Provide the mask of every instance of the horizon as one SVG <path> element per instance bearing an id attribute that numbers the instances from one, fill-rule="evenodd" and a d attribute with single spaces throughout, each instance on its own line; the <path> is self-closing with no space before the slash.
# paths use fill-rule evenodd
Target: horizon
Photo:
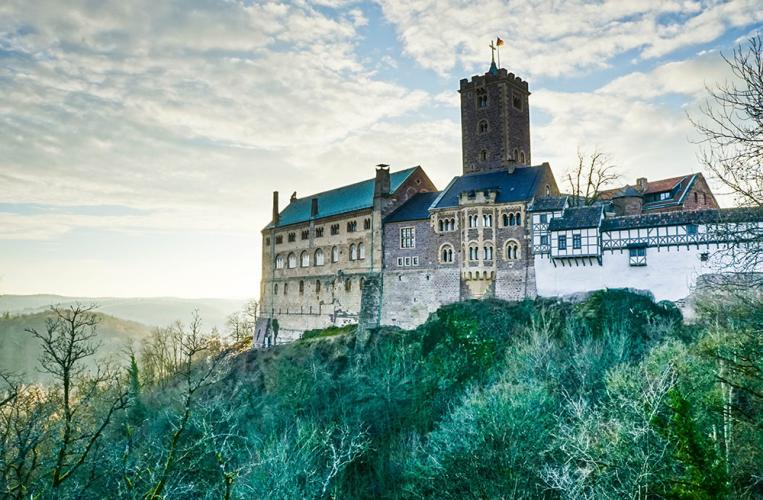
<path id="1" fill-rule="evenodd" d="M 606 151 L 619 167 L 621 185 L 632 184 L 637 177 L 660 179 L 700 171 L 693 129 L 686 115 L 696 114 L 708 87 L 732 78 L 721 56 L 760 31 L 763 12 L 754 1 L 680 3 L 651 6 L 640 2 L 562 3 L 550 9 L 479 2 L 466 9 L 454 2 L 358 2 L 342 0 L 284 4 L 175 2 L 108 2 L 94 9 L 88 2 L 34 4 L 14 0 L 0 7 L 0 84 L 5 132 L 0 139 L 5 154 L 0 161 L 0 295 L 59 295 L 63 297 L 244 300 L 260 295 L 261 231 L 270 221 L 272 191 L 304 196 L 372 178 L 376 163 L 390 163 L 394 172 L 420 164 L 440 190 L 462 170 L 458 81 L 487 71 L 490 61 L 489 42 L 499 35 L 506 43 L 500 55 L 502 66 L 529 82 L 533 165 L 549 162 L 560 184 L 578 149 Z M 733 202 L 708 178 L 723 207 Z"/>

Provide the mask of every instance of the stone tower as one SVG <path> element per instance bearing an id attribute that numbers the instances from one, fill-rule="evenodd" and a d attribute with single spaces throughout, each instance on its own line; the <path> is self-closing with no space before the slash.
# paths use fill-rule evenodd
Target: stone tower
<path id="1" fill-rule="evenodd" d="M 460 80 L 463 174 L 489 171 L 504 168 L 511 169 L 531 164 L 529 111 L 528 98 L 530 94 L 527 82 L 502 68 L 498 69 L 494 61 L 488 72 L 483 75 L 474 75 L 471 80 L 464 79 Z"/>

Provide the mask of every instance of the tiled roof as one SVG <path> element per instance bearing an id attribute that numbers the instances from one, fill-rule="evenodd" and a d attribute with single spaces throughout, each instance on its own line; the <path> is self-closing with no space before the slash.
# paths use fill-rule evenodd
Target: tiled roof
<path id="1" fill-rule="evenodd" d="M 763 222 L 763 206 L 754 208 L 740 208 L 666 212 L 643 215 L 617 217 L 606 219 L 602 222 L 602 231 L 638 228 L 694 224 L 701 224 L 726 222 L 730 223 L 739 222 Z"/>
<path id="2" fill-rule="evenodd" d="M 544 170 L 544 166 L 536 166 L 534 167 L 518 167 L 511 173 L 506 170 L 497 170 L 492 172 L 469 174 L 455 178 L 441 195 L 433 208 L 458 207 L 459 193 L 490 189 L 498 191 L 496 202 L 501 203 L 530 200 L 535 194 L 537 184 L 542 177 Z"/>
<path id="3" fill-rule="evenodd" d="M 564 209 L 568 201 L 568 196 L 548 196 L 544 197 L 534 198 L 529 206 L 528 205 L 527 211 L 531 212 L 536 211 L 551 211 Z"/>
<path id="4" fill-rule="evenodd" d="M 278 227 L 305 222 L 311 220 L 311 203 L 312 198 L 318 198 L 318 214 L 315 218 L 322 218 L 365 209 L 372 208 L 375 182 L 374 178 L 324 192 L 299 198 L 291 203 L 282 210 L 280 214 Z M 410 176 L 418 167 L 413 167 L 408 169 L 392 173 L 390 177 L 390 190 L 393 194 Z M 273 227 L 271 223 L 268 227 Z"/>
<path id="5" fill-rule="evenodd" d="M 436 199 L 440 193 L 438 192 L 430 193 L 419 193 L 415 195 L 385 218 L 384 223 L 429 219 L 429 208 Z"/>
<path id="6" fill-rule="evenodd" d="M 648 181 L 645 191 L 639 192 L 637 188 L 629 185 L 619 188 L 603 191 L 599 194 L 599 198 L 603 200 L 610 200 L 617 197 L 624 196 L 634 196 L 641 195 L 647 197 L 659 193 L 670 192 L 670 197 L 664 200 L 645 201 L 643 207 L 645 211 L 673 206 L 681 204 L 686 194 L 691 186 L 701 174 L 691 174 L 687 175 L 652 181 Z"/>
<path id="7" fill-rule="evenodd" d="M 603 209 L 603 205 L 588 206 L 571 208 L 565 209 L 561 217 L 555 218 L 550 221 L 548 229 L 552 231 L 598 227 L 602 219 Z"/>

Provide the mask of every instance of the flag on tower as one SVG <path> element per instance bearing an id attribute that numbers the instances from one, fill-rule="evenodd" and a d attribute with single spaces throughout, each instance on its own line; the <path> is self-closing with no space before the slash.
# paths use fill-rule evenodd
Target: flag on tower
<path id="1" fill-rule="evenodd" d="M 496 46 L 499 47 L 504 45 L 504 41 L 499 37 L 497 37 L 497 39 Z"/>

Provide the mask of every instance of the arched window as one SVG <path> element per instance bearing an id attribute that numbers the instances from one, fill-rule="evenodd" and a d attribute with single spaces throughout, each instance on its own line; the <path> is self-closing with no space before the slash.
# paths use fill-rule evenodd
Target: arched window
<path id="1" fill-rule="evenodd" d="M 275 285 L 274 283 L 274 294 L 278 295 L 279 287 L 277 282 Z"/>
<path id="2" fill-rule="evenodd" d="M 304 282 L 305 281 L 301 280 L 299 282 L 299 294 L 302 295 L 304 294 Z"/>
<path id="3" fill-rule="evenodd" d="M 517 212 L 515 217 L 515 221 L 516 225 L 521 225 L 522 223 L 522 217 L 521 212 Z"/>
<path id="4" fill-rule="evenodd" d="M 510 240 L 506 242 L 505 251 L 505 260 L 515 260 L 519 258 L 519 245 L 515 240 Z"/>
<path id="5" fill-rule="evenodd" d="M 469 248 L 469 259 L 472 261 L 477 261 L 479 258 L 479 248 L 475 245 L 471 245 Z"/>
<path id="6" fill-rule="evenodd" d="M 357 247 L 358 257 L 358 259 L 365 259 L 365 246 L 363 243 L 359 243 Z"/>
<path id="7" fill-rule="evenodd" d="M 503 214 L 502 218 L 503 220 L 503 225 L 504 227 L 509 226 L 509 218 L 508 214 Z"/>
<path id="8" fill-rule="evenodd" d="M 489 245 L 486 245 L 483 249 L 483 256 L 484 260 L 493 260 L 493 247 Z"/>
<path id="9" fill-rule="evenodd" d="M 453 248 L 450 244 L 446 244 L 441 247 L 440 254 L 440 261 L 443 263 L 453 263 Z"/>
<path id="10" fill-rule="evenodd" d="M 551 188 L 550 190 L 550 185 L 546 185 L 546 196 L 550 196 Z"/>
<path id="11" fill-rule="evenodd" d="M 444 222 L 443 220 L 439 220 L 439 231 L 442 232 L 445 230 L 444 227 Z"/>
<path id="12" fill-rule="evenodd" d="M 487 159 L 488 154 L 486 150 L 482 150 L 479 157 L 480 159 L 480 161 L 486 161 Z"/>
<path id="13" fill-rule="evenodd" d="M 334 246 L 331 251 L 331 259 L 332 263 L 337 263 L 339 260 L 339 251 L 338 247 Z"/>
<path id="14" fill-rule="evenodd" d="M 515 147 L 512 153 L 512 159 L 515 161 L 517 161 L 519 157 L 518 154 L 518 149 L 516 148 Z"/>
<path id="15" fill-rule="evenodd" d="M 483 226 L 486 227 L 492 227 L 492 214 L 483 214 Z"/>
<path id="16" fill-rule="evenodd" d="M 287 295 L 288 293 L 288 283 L 284 283 L 284 286 L 283 291 L 284 295 Z"/>
<path id="17" fill-rule="evenodd" d="M 314 264 L 317 266 L 321 266 L 325 264 L 325 259 L 323 250 L 319 248 L 315 251 L 314 258 Z"/>
<path id="18" fill-rule="evenodd" d="M 488 123 L 487 120 L 480 120 L 478 124 L 478 132 L 481 134 L 487 133 L 489 129 Z"/>
<path id="19" fill-rule="evenodd" d="M 307 251 L 303 251 L 300 256 L 300 259 L 301 267 L 309 267 L 310 263 L 309 253 Z"/>
<path id="20" fill-rule="evenodd" d="M 355 244 L 351 244 L 350 247 L 350 260 L 353 261 L 357 259 L 357 250 Z"/>
<path id="21" fill-rule="evenodd" d="M 508 218 L 509 222 L 510 227 L 511 226 L 515 225 L 515 217 L 514 213 L 510 213 Z"/>
<path id="22" fill-rule="evenodd" d="M 320 280 L 316 280 L 315 284 L 315 288 L 316 294 L 319 294 L 321 291 L 321 284 Z"/>
<path id="23" fill-rule="evenodd" d="M 284 259 L 283 255 L 277 255 L 276 258 L 275 263 L 276 269 L 283 269 L 284 267 Z"/>
<path id="24" fill-rule="evenodd" d="M 520 151 L 519 160 L 521 164 L 524 164 L 526 161 L 526 157 L 524 151 Z"/>
<path id="25" fill-rule="evenodd" d="M 345 291 L 349 292 L 350 291 L 352 290 L 352 283 L 351 278 L 347 278 L 345 281 Z"/>
<path id="26" fill-rule="evenodd" d="M 456 223 L 455 218 L 451 218 L 450 221 L 450 230 L 453 231 L 456 229 Z"/>
<path id="27" fill-rule="evenodd" d="M 297 267 L 297 259 L 295 254 L 294 253 L 290 253 L 287 258 L 287 264 L 289 269 L 293 269 Z"/>

